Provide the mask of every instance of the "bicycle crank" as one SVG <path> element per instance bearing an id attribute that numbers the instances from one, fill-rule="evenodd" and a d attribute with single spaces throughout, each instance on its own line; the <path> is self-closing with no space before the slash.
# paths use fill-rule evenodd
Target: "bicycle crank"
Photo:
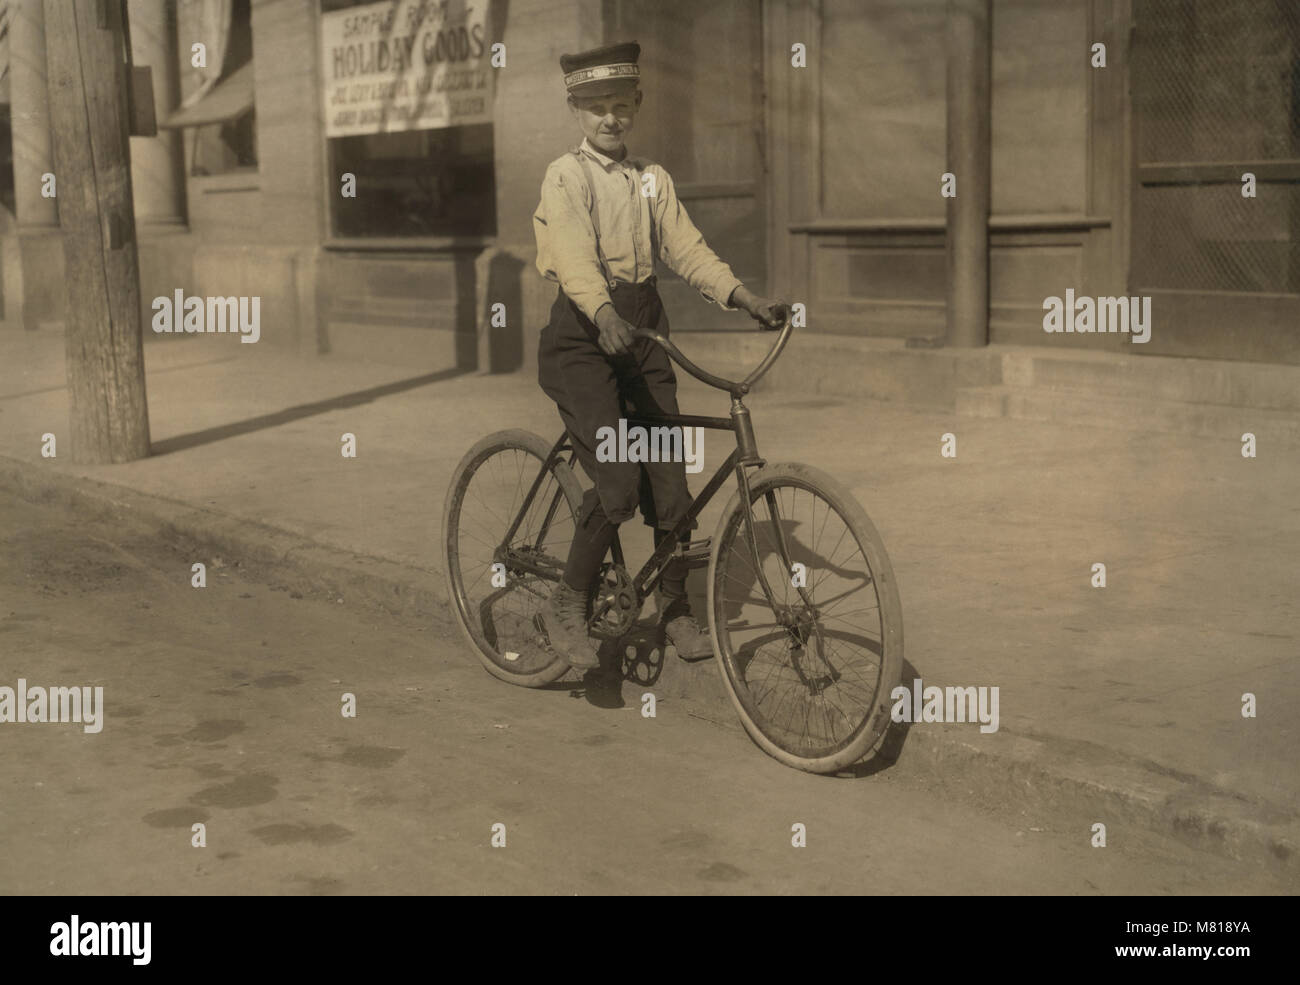
<path id="1" fill-rule="evenodd" d="M 641 601 L 626 567 L 606 561 L 601 567 L 592 602 L 592 615 L 588 624 L 590 633 L 600 638 L 617 640 L 627 635 L 634 625 L 641 609 Z"/>

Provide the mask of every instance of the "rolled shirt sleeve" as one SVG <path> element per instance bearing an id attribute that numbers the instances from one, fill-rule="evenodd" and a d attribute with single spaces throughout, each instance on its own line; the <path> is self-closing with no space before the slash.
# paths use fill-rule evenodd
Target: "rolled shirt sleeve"
<path id="1" fill-rule="evenodd" d="M 659 181 L 655 203 L 657 225 L 660 233 L 659 258 L 707 299 L 728 310 L 736 310 L 730 302 L 731 293 L 743 283 L 733 274 L 730 267 L 712 251 L 678 199 L 672 179 L 664 169 L 656 165 L 651 169 Z"/>
<path id="2" fill-rule="evenodd" d="M 534 230 L 538 248 L 537 267 L 542 276 L 559 283 L 562 289 L 584 315 L 593 320 L 598 309 L 610 301 L 609 289 L 598 260 L 596 237 L 590 214 L 589 192 L 580 176 L 567 174 L 560 160 L 548 168 L 541 187 L 540 205 L 534 216 Z"/>

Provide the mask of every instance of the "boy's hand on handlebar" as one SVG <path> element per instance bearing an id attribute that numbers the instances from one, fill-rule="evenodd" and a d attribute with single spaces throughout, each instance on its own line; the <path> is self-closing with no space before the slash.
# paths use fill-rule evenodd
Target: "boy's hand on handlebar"
<path id="1" fill-rule="evenodd" d="M 751 316 L 760 323 L 761 330 L 774 330 L 781 327 L 790 314 L 790 304 L 779 300 L 762 298 L 757 298 L 754 306 L 750 311 Z"/>
<path id="2" fill-rule="evenodd" d="M 597 342 L 602 351 L 611 356 L 625 354 L 634 340 L 632 333 L 635 328 L 615 312 L 612 304 L 605 304 L 597 311 L 595 321 L 600 333 Z"/>
<path id="3" fill-rule="evenodd" d="M 781 327 L 789 313 L 790 307 L 787 303 L 778 300 L 758 297 L 742 285 L 733 290 L 732 303 L 749 313 L 752 318 L 759 322 L 762 329 L 769 330 Z"/>

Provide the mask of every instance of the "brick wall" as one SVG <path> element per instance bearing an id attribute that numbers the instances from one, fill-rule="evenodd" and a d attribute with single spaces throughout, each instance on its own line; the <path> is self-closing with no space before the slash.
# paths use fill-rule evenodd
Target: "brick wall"
<path id="1" fill-rule="evenodd" d="M 536 0 L 529 3 L 511 3 L 501 38 L 507 46 L 507 67 L 499 71 L 495 104 L 495 134 L 498 224 L 497 255 L 484 265 L 500 273 L 489 277 L 483 300 L 489 306 L 496 297 L 517 297 L 521 313 L 510 312 L 511 323 L 518 321 L 518 332 L 513 326 L 505 339 L 493 339 L 506 358 L 494 361 L 494 368 L 509 369 L 516 355 L 523 366 L 535 366 L 538 333 L 546 322 L 556 289 L 536 272 L 532 216 L 538 203 L 540 186 L 547 165 L 582 138 L 566 106 L 559 61 L 561 54 L 601 45 L 603 34 L 600 0 Z"/>
<path id="2" fill-rule="evenodd" d="M 190 177 L 190 141 L 185 139 L 188 234 L 159 242 L 164 248 L 142 257 L 142 280 L 169 284 L 200 295 L 260 295 L 263 344 L 311 353 L 316 349 L 316 284 L 324 206 L 316 0 L 251 0 L 258 157 L 258 171 L 201 177 Z M 177 56 L 182 66 L 182 98 L 196 83 L 187 67 L 191 42 L 199 36 L 193 4 L 178 7 Z"/>

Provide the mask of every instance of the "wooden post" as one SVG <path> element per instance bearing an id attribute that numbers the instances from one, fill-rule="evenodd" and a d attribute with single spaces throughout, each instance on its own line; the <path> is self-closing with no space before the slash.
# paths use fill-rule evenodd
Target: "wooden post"
<path id="1" fill-rule="evenodd" d="M 991 107 L 991 0 L 947 0 L 947 168 L 956 178 L 956 197 L 947 199 L 947 345 L 970 347 L 988 344 L 989 290 L 989 233 L 991 157 L 990 129 Z"/>
<path id="2" fill-rule="evenodd" d="M 144 375 L 139 274 L 128 147 L 128 54 L 124 0 L 44 0 L 46 52 L 50 126 L 54 154 L 56 187 L 65 256 L 66 336 L 66 368 L 70 398 L 70 443 L 73 460 L 88 463 L 126 462 L 149 455 L 150 444 Z"/>

